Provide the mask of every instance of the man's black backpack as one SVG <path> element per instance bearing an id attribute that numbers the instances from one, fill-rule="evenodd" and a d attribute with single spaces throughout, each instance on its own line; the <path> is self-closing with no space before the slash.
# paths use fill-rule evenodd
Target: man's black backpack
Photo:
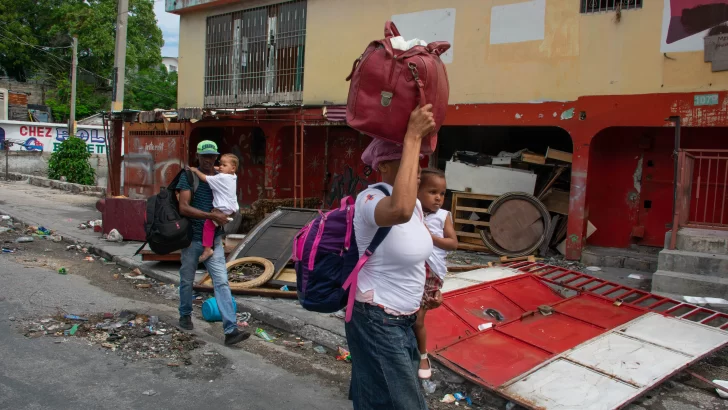
<path id="1" fill-rule="evenodd" d="M 186 173 L 187 179 L 190 183 L 192 199 L 199 185 L 199 178 L 191 170 L 181 170 L 166 188 L 162 187 L 159 193 L 147 199 L 146 221 L 145 222 L 146 240 L 154 254 L 165 255 L 181 249 L 187 248 L 191 243 L 192 232 L 190 222 L 187 218 L 180 215 L 179 208 L 179 202 L 176 195 L 177 186 L 182 174 Z"/>

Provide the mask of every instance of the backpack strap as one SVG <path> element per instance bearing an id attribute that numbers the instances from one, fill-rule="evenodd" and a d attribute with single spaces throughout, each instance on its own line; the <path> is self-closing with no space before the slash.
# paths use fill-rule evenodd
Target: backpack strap
<path id="1" fill-rule="evenodd" d="M 194 197 L 194 195 L 199 186 L 200 182 L 200 180 L 196 173 L 195 173 L 190 170 L 185 170 L 187 178 L 188 183 L 191 189 L 190 188 L 191 196 L 190 201 L 192 201 Z"/>
<path id="2" fill-rule="evenodd" d="M 343 285 L 344 290 L 349 289 L 346 314 L 346 322 L 350 321 L 352 316 L 357 286 L 359 272 L 368 260 L 391 231 L 392 227 L 379 227 L 372 240 L 362 256 Z M 380 185 L 374 187 L 379 190 L 387 196 L 390 196 L 389 190 Z"/>
<path id="3" fill-rule="evenodd" d="M 133 256 L 135 256 L 137 255 L 145 248 L 148 243 L 148 242 L 145 241 L 137 250 L 134 254 Z"/>

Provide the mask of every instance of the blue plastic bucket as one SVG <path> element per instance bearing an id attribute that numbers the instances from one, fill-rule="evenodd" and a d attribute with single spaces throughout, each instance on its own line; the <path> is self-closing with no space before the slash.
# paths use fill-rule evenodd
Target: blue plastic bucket
<path id="1" fill-rule="evenodd" d="M 203 302 L 202 307 L 202 314 L 204 319 L 209 322 L 217 322 L 222 321 L 221 315 L 216 299 L 212 297 Z M 234 311 L 237 311 L 237 305 L 235 300 L 233 297 L 232 302 Z"/>

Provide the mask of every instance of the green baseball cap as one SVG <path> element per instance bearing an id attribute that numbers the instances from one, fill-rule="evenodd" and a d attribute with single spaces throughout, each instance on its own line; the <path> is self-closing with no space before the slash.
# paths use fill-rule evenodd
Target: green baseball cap
<path id="1" fill-rule="evenodd" d="M 215 142 L 207 140 L 202 140 L 197 146 L 197 154 L 204 155 L 219 155 L 217 144 Z"/>

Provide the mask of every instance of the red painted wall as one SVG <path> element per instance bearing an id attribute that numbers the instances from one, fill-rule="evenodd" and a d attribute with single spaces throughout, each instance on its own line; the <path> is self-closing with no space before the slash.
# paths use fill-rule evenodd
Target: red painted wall
<path id="1" fill-rule="evenodd" d="M 240 165 L 237 170 L 238 182 L 237 190 L 239 203 L 243 206 L 248 205 L 263 197 L 264 187 L 265 159 L 265 140 L 262 129 L 255 127 L 240 127 L 230 126 L 214 127 L 210 126 L 198 128 L 192 131 L 189 144 L 189 164 L 196 165 L 196 145 L 203 140 L 211 140 L 218 144 L 219 152 L 224 153 L 232 153 L 238 157 Z"/>
<path id="2" fill-rule="evenodd" d="M 303 188 L 305 197 L 322 198 L 324 208 L 329 208 L 339 202 L 341 198 L 358 193 L 369 184 L 376 182 L 376 173 L 367 175 L 364 165 L 361 161 L 361 155 L 371 139 L 347 127 L 305 126 L 303 158 Z M 294 176 L 294 136 L 292 127 L 281 128 L 281 164 L 272 164 L 272 168 L 279 170 L 276 197 L 283 198 L 293 198 Z"/>
<path id="3" fill-rule="evenodd" d="M 671 222 L 673 193 L 673 164 L 674 128 L 615 127 L 601 130 L 591 142 L 587 188 L 587 201 L 590 222 L 598 229 L 587 241 L 590 245 L 623 248 L 633 243 L 660 247 L 664 246 L 664 235 L 669 229 L 666 225 Z M 681 149 L 728 149 L 728 129 L 716 127 L 712 128 L 682 128 Z M 725 167 L 721 167 L 719 174 L 715 172 L 716 161 L 714 161 L 707 198 L 710 215 L 716 202 L 718 216 L 724 194 L 723 175 Z M 693 197 L 692 217 L 696 201 L 702 207 L 705 202 L 705 193 L 701 190 L 701 200 L 696 199 L 697 192 L 694 188 Z M 633 227 L 644 226 L 644 238 L 632 238 Z M 703 178 L 707 177 L 705 161 L 703 165 Z M 719 182 L 717 198 L 715 194 L 716 182 Z M 641 172 L 637 168 L 642 157 Z M 696 180 L 698 171 L 696 163 Z M 635 179 L 639 182 L 636 188 Z"/>

